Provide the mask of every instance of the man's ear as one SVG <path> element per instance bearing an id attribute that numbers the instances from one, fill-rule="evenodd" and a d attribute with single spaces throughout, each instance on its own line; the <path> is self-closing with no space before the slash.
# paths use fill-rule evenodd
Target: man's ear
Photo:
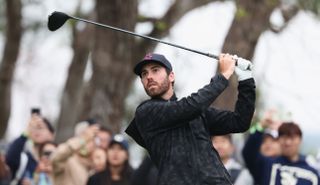
<path id="1" fill-rule="evenodd" d="M 169 75 L 169 78 L 170 82 L 174 82 L 175 81 L 175 77 L 173 72 L 171 71 Z"/>

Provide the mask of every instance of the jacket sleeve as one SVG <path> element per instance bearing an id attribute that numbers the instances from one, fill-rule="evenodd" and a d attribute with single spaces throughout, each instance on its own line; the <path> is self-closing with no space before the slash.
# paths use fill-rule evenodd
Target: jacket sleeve
<path id="1" fill-rule="evenodd" d="M 223 75 L 219 74 L 214 77 L 211 81 L 211 83 L 202 88 L 196 93 L 194 93 L 189 96 L 178 101 L 151 100 L 144 103 L 137 108 L 135 118 L 138 125 L 142 125 L 146 131 L 163 130 L 170 129 L 181 125 L 180 124 L 186 123 L 190 120 L 198 116 L 206 110 L 210 105 L 221 93 L 228 85 L 228 81 Z"/>
<path id="2" fill-rule="evenodd" d="M 20 163 L 20 157 L 22 152 L 23 152 L 25 144 L 27 141 L 27 137 L 23 135 L 21 135 L 21 136 L 14 140 L 11 145 L 10 145 L 8 150 L 6 154 L 6 162 L 10 169 L 13 178 L 15 175 L 19 167 Z"/>
<path id="3" fill-rule="evenodd" d="M 72 155 L 82 147 L 83 147 L 84 143 L 83 142 L 82 143 L 80 138 L 75 137 L 70 139 L 67 142 L 60 144 L 56 150 L 50 158 L 52 162 L 54 173 L 59 173 L 63 171 L 65 167 L 66 164 L 67 166 L 66 162 Z"/>
<path id="4" fill-rule="evenodd" d="M 246 165 L 246 166 L 253 177 L 255 181 L 255 183 L 258 183 L 261 178 L 262 174 L 258 172 L 263 168 L 264 165 L 263 164 L 267 159 L 267 157 L 264 157 L 260 152 L 260 147 L 262 143 L 263 135 L 263 133 L 259 131 L 257 131 L 254 133 L 249 135 L 249 136 L 242 151 L 243 158 Z"/>
<path id="5" fill-rule="evenodd" d="M 233 133 L 244 132 L 249 129 L 254 112 L 255 108 L 255 84 L 253 78 L 239 82 L 238 89 L 238 99 L 236 103 L 235 110 L 234 112 L 230 111 L 220 110 L 213 108 L 209 108 L 205 113 L 206 123 L 209 129 L 210 135 L 219 135 Z"/>

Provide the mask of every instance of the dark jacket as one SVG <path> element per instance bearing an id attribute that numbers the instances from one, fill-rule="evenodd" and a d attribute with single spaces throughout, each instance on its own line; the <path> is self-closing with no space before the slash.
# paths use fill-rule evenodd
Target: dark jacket
<path id="1" fill-rule="evenodd" d="M 320 185 L 320 180 L 316 170 L 309 165 L 307 163 L 304 156 L 300 155 L 299 160 L 295 162 L 289 161 L 286 157 L 282 156 L 272 158 L 264 156 L 260 153 L 260 147 L 262 142 L 263 132 L 256 132 L 250 135 L 243 149 L 243 156 L 245 161 L 248 168 L 252 174 L 255 180 L 255 184 L 262 185 L 280 185 L 284 184 L 307 185 Z"/>
<path id="2" fill-rule="evenodd" d="M 178 101 L 174 95 L 169 101 L 161 99 L 152 99 L 143 103 L 137 108 L 134 119 L 130 124 L 126 131 L 137 143 L 146 148 L 159 170 L 158 185 L 196 185 L 231 184 L 230 178 L 219 157 L 216 151 L 212 146 L 210 136 L 215 135 L 221 135 L 229 133 L 243 132 L 248 129 L 254 112 L 255 94 L 255 87 L 254 80 L 250 79 L 240 82 L 238 88 L 239 91 L 238 98 L 234 112 L 228 111 L 224 111 L 209 107 L 228 85 L 228 80 L 220 74 L 214 77 L 209 84 L 189 96 Z"/>
<path id="3" fill-rule="evenodd" d="M 21 184 L 21 179 L 25 177 L 28 178 L 33 178 L 33 174 L 36 168 L 38 162 L 36 160 L 33 156 L 29 151 L 24 151 L 25 145 L 28 139 L 26 136 L 22 135 L 21 136 L 14 140 L 10 145 L 8 150 L 6 154 L 6 162 L 8 165 L 11 171 L 12 177 L 14 179 L 19 168 L 20 167 L 21 153 L 25 152 L 26 155 L 28 160 L 27 159 L 27 164 L 22 176 L 19 180 L 19 184 Z"/>
<path id="4" fill-rule="evenodd" d="M 133 170 L 130 166 L 126 166 L 123 172 L 122 171 L 121 179 L 116 181 L 114 180 L 112 180 L 110 172 L 107 167 L 104 171 L 100 172 L 97 173 L 91 176 L 88 180 L 87 185 L 130 185 L 133 172 Z"/>

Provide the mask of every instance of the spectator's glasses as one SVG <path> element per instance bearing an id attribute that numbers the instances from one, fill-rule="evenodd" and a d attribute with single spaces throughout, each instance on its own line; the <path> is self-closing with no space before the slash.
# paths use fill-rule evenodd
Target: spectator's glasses
<path id="1" fill-rule="evenodd" d="M 52 153 L 52 151 L 43 151 L 42 156 L 49 157 Z"/>

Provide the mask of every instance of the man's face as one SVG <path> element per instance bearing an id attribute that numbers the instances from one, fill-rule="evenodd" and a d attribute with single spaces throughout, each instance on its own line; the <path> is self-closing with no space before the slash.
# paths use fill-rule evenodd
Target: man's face
<path id="1" fill-rule="evenodd" d="M 107 149 L 111 140 L 111 134 L 108 132 L 104 131 L 99 131 L 97 134 L 98 139 L 99 137 L 99 147 L 103 149 Z"/>
<path id="2" fill-rule="evenodd" d="M 234 150 L 234 148 L 232 144 L 229 139 L 223 136 L 214 136 L 212 139 L 212 143 L 214 147 L 217 151 L 222 160 L 230 158 Z"/>
<path id="3" fill-rule="evenodd" d="M 166 93 L 167 93 L 170 88 L 172 88 L 172 83 L 174 80 L 174 76 L 172 72 L 168 75 L 165 68 L 162 66 L 156 63 L 151 63 L 143 66 L 141 74 L 141 80 L 145 90 L 147 94 L 151 97 L 160 97 Z"/>
<path id="4" fill-rule="evenodd" d="M 281 153 L 281 149 L 279 141 L 271 136 L 266 135 L 264 138 L 260 148 L 261 153 L 265 156 L 270 157 L 275 157 L 280 155 Z"/>
<path id="5" fill-rule="evenodd" d="M 298 135 L 289 136 L 283 135 L 279 137 L 280 146 L 281 144 L 282 155 L 286 157 L 292 157 L 298 154 L 301 142 L 301 137 Z"/>

